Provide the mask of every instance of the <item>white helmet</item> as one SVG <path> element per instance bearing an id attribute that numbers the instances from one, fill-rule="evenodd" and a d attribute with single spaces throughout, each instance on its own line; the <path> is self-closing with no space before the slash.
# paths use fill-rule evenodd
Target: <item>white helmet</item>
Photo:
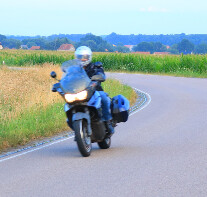
<path id="1" fill-rule="evenodd" d="M 82 60 L 81 61 L 83 66 L 86 66 L 91 62 L 92 58 L 92 52 L 90 48 L 86 46 L 81 46 L 77 48 L 75 52 L 75 55 L 76 59 Z"/>

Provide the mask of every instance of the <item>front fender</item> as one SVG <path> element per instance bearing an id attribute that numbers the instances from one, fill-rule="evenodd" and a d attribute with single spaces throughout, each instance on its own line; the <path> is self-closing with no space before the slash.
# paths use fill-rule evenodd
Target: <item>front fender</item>
<path id="1" fill-rule="evenodd" d="M 78 113 L 73 114 L 72 118 L 72 122 L 79 120 L 86 119 L 88 124 L 88 135 L 91 135 L 92 134 L 91 125 L 90 115 L 86 113 L 80 112 L 76 112 Z"/>
<path id="2" fill-rule="evenodd" d="M 72 121 L 81 120 L 81 119 L 85 119 L 90 122 L 90 118 L 89 114 L 87 114 L 82 112 L 78 112 L 74 114 L 73 113 L 72 120 Z"/>

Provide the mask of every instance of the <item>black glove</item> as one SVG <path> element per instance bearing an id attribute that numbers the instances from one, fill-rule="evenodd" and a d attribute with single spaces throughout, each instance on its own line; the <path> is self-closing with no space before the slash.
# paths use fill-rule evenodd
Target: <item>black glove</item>
<path id="1" fill-rule="evenodd" d="M 57 92 L 57 90 L 60 86 L 60 83 L 55 83 L 57 84 L 54 84 L 52 88 L 52 92 Z"/>

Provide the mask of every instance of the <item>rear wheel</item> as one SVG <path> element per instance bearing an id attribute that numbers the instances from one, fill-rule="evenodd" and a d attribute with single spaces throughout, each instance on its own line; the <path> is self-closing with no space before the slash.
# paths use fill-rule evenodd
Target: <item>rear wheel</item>
<path id="1" fill-rule="evenodd" d="M 111 143 L 111 138 L 107 137 L 109 138 L 105 138 L 103 141 L 99 142 L 98 143 L 99 147 L 102 149 L 108 149 L 110 147 Z"/>
<path id="2" fill-rule="evenodd" d="M 84 120 L 78 120 L 73 123 L 73 127 L 75 134 L 75 136 L 78 148 L 82 156 L 86 157 L 90 156 L 92 147 L 91 143 L 91 139 L 89 135 L 88 137 L 88 133 L 87 131 L 88 127 L 87 125 L 87 121 L 83 119 Z"/>

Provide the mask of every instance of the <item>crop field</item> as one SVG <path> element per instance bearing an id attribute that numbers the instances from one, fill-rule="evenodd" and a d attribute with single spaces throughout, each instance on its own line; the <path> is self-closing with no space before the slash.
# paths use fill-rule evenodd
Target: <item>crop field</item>
<path id="1" fill-rule="evenodd" d="M 126 54 L 120 53 L 94 53 L 93 57 L 93 61 L 101 61 L 106 71 L 131 72 L 149 73 L 174 75 L 175 76 L 198 77 L 207 77 L 207 55 L 151 55 L 147 55 L 127 53 Z M 25 66 L 42 65 L 46 63 L 55 64 L 60 64 L 65 61 L 74 58 L 74 52 L 58 51 L 41 51 L 7 50 L 2 50 L 0 53 L 0 65 L 4 63 L 5 65 L 12 66 Z"/>

